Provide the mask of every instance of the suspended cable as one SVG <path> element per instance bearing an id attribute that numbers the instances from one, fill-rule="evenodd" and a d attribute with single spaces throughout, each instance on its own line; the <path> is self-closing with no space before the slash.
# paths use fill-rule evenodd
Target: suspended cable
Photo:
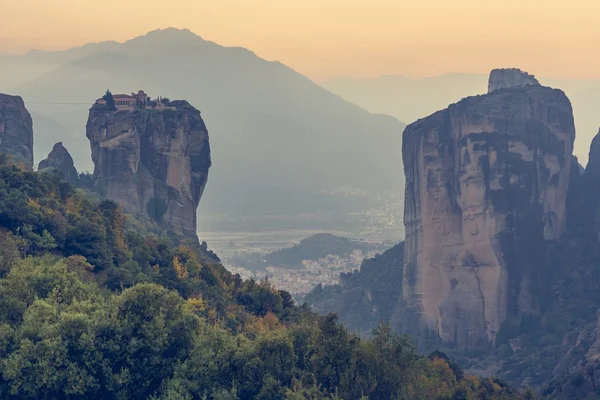
<path id="1" fill-rule="evenodd" d="M 58 105 L 84 105 L 88 106 L 92 103 L 86 102 L 88 103 L 63 102 L 48 102 L 30 101 L 25 101 L 25 103 L 30 104 L 39 104 Z"/>

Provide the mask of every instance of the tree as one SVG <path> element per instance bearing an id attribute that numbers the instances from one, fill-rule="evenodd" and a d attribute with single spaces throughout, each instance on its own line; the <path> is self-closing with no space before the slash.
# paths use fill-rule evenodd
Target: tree
<path id="1" fill-rule="evenodd" d="M 107 106 L 112 110 L 114 110 L 116 109 L 114 99 L 112 94 L 108 88 L 102 98 L 106 101 Z"/>
<path id="2" fill-rule="evenodd" d="M 13 351 L 4 361 L 3 377 L 10 382 L 11 392 L 19 398 L 65 398 L 103 398 L 96 393 L 100 388 L 99 370 L 94 367 L 102 364 L 102 353 L 98 352 L 92 339 L 95 335 L 96 320 L 90 317 L 94 308 L 90 303 L 79 305 L 77 310 L 71 309 L 62 310 L 62 305 L 54 299 L 36 300 L 25 313 L 23 323 L 17 335 Z"/>
<path id="3" fill-rule="evenodd" d="M 326 316 L 318 318 L 318 332 L 314 347 L 315 350 L 311 358 L 312 365 L 315 371 L 315 377 L 324 390 L 326 390 L 330 393 L 334 393 L 338 390 L 346 383 L 344 378 L 350 376 L 351 371 L 354 367 L 356 360 L 356 347 L 358 339 L 350 334 L 342 325 L 338 323 L 338 318 L 336 314 L 331 313 Z"/>
<path id="4" fill-rule="evenodd" d="M 20 259 L 21 253 L 19 249 L 19 239 L 23 240 L 16 236 L 11 233 L 9 233 L 3 236 L 0 236 L 0 278 L 4 277 L 11 269 L 16 262 Z"/>
<path id="5" fill-rule="evenodd" d="M 112 309 L 108 311 L 102 327 L 98 345 L 111 366 L 105 369 L 107 382 L 118 382 L 120 398 L 148 398 L 158 390 L 163 380 L 172 376 L 176 366 L 188 358 L 193 347 L 195 333 L 199 326 L 199 319 L 184 308 L 185 302 L 179 295 L 155 284 L 140 284 L 132 288 L 127 289 L 114 301 Z"/>

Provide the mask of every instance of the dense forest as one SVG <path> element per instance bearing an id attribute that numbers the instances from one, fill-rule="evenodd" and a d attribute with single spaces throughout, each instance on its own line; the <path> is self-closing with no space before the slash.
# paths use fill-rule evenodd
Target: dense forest
<path id="1" fill-rule="evenodd" d="M 408 337 L 395 335 L 387 324 L 378 324 L 368 340 L 348 331 L 334 314 L 319 316 L 305 306 L 294 305 L 289 294 L 273 287 L 268 281 L 244 281 L 228 272 L 203 243 L 167 234 L 149 222 L 123 213 L 115 203 L 99 199 L 84 188 L 74 188 L 56 175 L 25 171 L 1 159 L 0 168 L 0 399 L 429 399 L 505 399 L 534 398 L 533 392 L 517 391 L 498 379 L 480 379 L 467 375 L 443 353 L 434 352 L 427 356 L 419 355 Z"/>

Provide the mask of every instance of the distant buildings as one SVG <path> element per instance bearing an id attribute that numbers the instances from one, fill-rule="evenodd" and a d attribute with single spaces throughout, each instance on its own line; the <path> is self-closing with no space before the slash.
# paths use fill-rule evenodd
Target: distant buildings
<path id="1" fill-rule="evenodd" d="M 232 273 L 238 274 L 245 279 L 252 277 L 256 279 L 260 279 L 267 277 L 272 284 L 279 289 L 285 290 L 291 293 L 294 297 L 298 299 L 310 292 L 313 288 L 319 284 L 326 286 L 340 283 L 340 274 L 351 272 L 360 268 L 362 261 L 366 258 L 373 258 L 380 251 L 373 250 L 365 254 L 360 250 L 356 249 L 351 253 L 344 256 L 330 255 L 318 260 L 302 260 L 302 268 L 296 269 L 291 269 L 274 266 L 268 266 L 262 271 L 255 271 L 253 272 L 241 267 L 226 266 Z"/>
<path id="2" fill-rule="evenodd" d="M 142 90 L 139 90 L 137 94 L 132 92 L 131 95 L 123 94 L 113 94 L 114 105 L 117 111 L 124 110 L 133 111 L 136 107 L 141 108 L 148 108 L 159 111 L 167 109 L 175 109 L 175 107 L 168 107 L 160 97 L 158 100 L 151 100 L 149 96 Z M 96 100 L 96 104 L 104 105 L 108 103 L 103 97 Z"/>

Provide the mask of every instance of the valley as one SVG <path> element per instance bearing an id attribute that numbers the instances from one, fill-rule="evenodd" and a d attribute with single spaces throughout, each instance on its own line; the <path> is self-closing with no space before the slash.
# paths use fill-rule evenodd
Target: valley
<path id="1" fill-rule="evenodd" d="M 290 292 L 296 300 L 301 301 L 303 296 L 319 284 L 330 285 L 338 283 L 340 274 L 350 272 L 360 267 L 362 261 L 382 252 L 400 239 L 400 234 L 397 229 L 379 229 L 374 225 L 365 225 L 361 231 L 326 231 L 333 236 L 342 237 L 360 238 L 360 242 L 369 243 L 365 246 L 358 244 L 354 248 L 351 244 L 344 254 L 332 255 L 327 252 L 319 254 L 313 249 L 307 249 L 301 258 L 302 262 L 291 269 L 275 262 L 270 264 L 264 260 L 266 256 L 279 250 L 292 248 L 305 239 L 324 232 L 315 228 L 254 231 L 199 231 L 200 240 L 208 242 L 210 248 L 216 252 L 227 269 L 245 279 L 252 278 L 260 280 L 266 277 L 277 287 Z"/>
<path id="2" fill-rule="evenodd" d="M 190 0 L 169 3 L 137 0 L 90 3 L 65 0 L 59 12 L 64 21 L 47 28 L 56 5 L 11 2 L 2 28 L 19 33 L 8 39 L 0 35 L 0 399 L 281 400 L 600 400 L 600 59 L 592 50 L 598 28 L 593 10 L 578 4 L 561 5 L 559 22 L 548 18 L 554 5 L 493 6 L 455 3 L 331 2 L 228 3 L 218 16 L 219 2 L 207 6 Z M 169 21 L 189 21 L 197 30 L 170 27 Z M 40 51 L 22 44 L 37 41 Z"/>

